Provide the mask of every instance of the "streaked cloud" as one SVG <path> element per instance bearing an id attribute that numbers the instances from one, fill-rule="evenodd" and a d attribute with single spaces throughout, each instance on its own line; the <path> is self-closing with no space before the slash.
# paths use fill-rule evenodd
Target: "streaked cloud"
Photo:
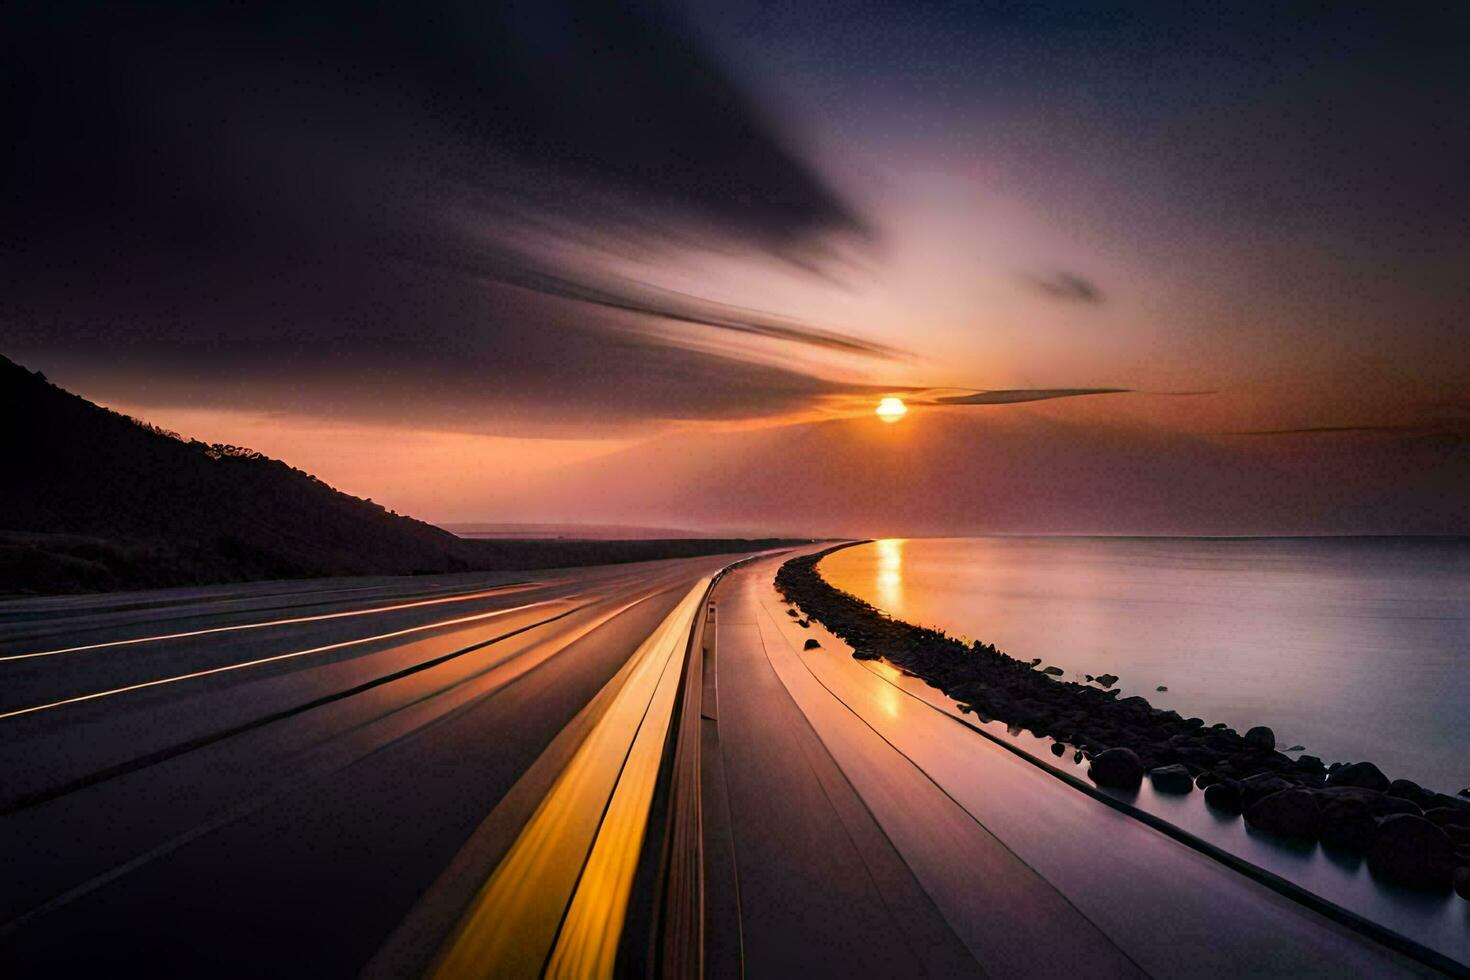
<path id="1" fill-rule="evenodd" d="M 1027 276 L 1026 281 L 1031 287 L 1043 295 L 1056 300 L 1087 304 L 1101 304 L 1104 300 L 1104 295 L 1101 289 L 1092 281 L 1082 276 L 1064 271 L 1056 271 L 1049 274 Z"/>
<path id="2" fill-rule="evenodd" d="M 1066 388 L 1062 389 L 1012 389 L 976 391 L 968 394 L 939 396 L 927 400 L 928 404 L 945 405 L 991 405 L 1012 404 L 1093 395 L 1129 393 L 1133 389 L 1119 388 Z"/>

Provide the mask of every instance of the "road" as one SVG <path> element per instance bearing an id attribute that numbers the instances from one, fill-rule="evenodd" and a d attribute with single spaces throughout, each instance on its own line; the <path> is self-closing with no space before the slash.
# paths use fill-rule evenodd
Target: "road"
<path id="1" fill-rule="evenodd" d="M 0 603 L 0 975 L 63 976 L 112 971 L 170 976 L 606 976 L 614 972 L 725 976 L 1315 976 L 1424 974 L 1423 967 L 1317 915 L 1028 765 L 852 658 L 832 635 L 794 622 L 770 584 L 783 555 L 759 555 L 719 576 L 738 555 L 520 574 L 328 581 Z"/>
<path id="2" fill-rule="evenodd" d="M 189 592 L 140 608 L 111 608 L 98 601 L 5 603 L 0 662 L 0 866 L 0 974 L 65 975 L 145 966 L 160 975 L 352 974 L 367 961 L 497 804 L 699 581 L 731 559 L 705 558 L 552 573 L 357 583 Z"/>

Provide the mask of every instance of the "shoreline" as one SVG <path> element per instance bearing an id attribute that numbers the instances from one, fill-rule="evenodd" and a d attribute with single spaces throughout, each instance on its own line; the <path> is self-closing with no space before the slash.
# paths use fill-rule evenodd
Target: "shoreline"
<path id="1" fill-rule="evenodd" d="M 1104 674 L 1096 686 L 1063 680 L 1039 671 L 1040 662 L 1019 661 L 987 643 L 964 644 L 941 631 L 894 620 L 864 600 L 830 586 L 816 569 L 821 559 L 855 541 L 786 562 L 778 573 L 775 584 L 784 597 L 849 644 L 856 659 L 884 659 L 960 703 L 960 711 L 1053 739 L 1052 753 L 1060 757 L 1071 749 L 1074 762 L 1089 762 L 1088 777 L 1098 786 L 1133 790 L 1147 777 L 1157 792 L 1183 794 L 1203 789 L 1207 805 L 1217 814 L 1242 815 L 1249 826 L 1290 843 L 1321 841 L 1326 848 L 1366 858 L 1374 877 L 1400 885 L 1441 893 L 1453 886 L 1463 898 L 1470 898 L 1470 802 L 1426 789 L 1408 780 L 1391 780 L 1370 762 L 1329 765 L 1310 754 L 1295 760 L 1275 750 L 1274 734 L 1262 725 L 1241 734 L 1225 726 L 1155 708 L 1141 695 L 1121 699 Z"/>

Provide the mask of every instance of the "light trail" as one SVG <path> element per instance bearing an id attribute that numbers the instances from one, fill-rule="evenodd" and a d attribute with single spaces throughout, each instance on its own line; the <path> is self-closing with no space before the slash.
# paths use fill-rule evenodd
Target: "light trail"
<path id="1" fill-rule="evenodd" d="M 570 597 L 560 600 L 552 599 L 484 613 L 426 624 L 372 636 L 358 638 L 306 649 L 138 683 L 0 713 L 0 721 L 48 710 L 150 688 L 297 658 L 326 652 L 365 643 L 391 639 L 424 631 L 475 622 L 551 604 L 558 601 L 569 601 Z"/>
<path id="2" fill-rule="evenodd" d="M 663 749 L 668 734 L 690 630 L 711 582 L 703 578 L 634 653 L 635 666 L 480 892 L 430 972 L 438 980 L 478 977 L 514 978 L 610 976 L 626 912 Z"/>
<path id="3" fill-rule="evenodd" d="M 241 631 L 376 614 L 414 608 L 469 601 L 531 589 L 543 583 L 530 582 L 504 586 L 469 594 L 435 598 L 363 609 L 201 629 L 176 633 L 103 642 L 29 653 L 0 656 L 0 662 L 8 662 L 152 642 L 157 642 L 237 631 Z"/>

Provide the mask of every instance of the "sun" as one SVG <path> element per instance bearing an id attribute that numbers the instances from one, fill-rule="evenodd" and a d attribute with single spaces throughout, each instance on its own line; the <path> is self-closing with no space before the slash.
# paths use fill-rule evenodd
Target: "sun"
<path id="1" fill-rule="evenodd" d="M 908 408 L 900 398 L 894 397 L 884 397 L 880 401 L 875 410 L 878 417 L 887 423 L 895 423 L 908 413 Z"/>

